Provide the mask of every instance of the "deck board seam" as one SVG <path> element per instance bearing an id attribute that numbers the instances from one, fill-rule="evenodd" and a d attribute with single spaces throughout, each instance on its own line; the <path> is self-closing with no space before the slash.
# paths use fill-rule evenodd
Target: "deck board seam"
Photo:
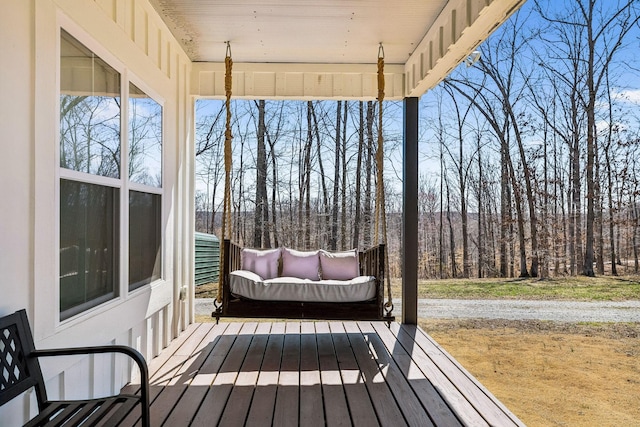
<path id="1" fill-rule="evenodd" d="M 179 403 L 192 384 L 196 376 L 205 364 L 212 353 L 214 353 L 219 342 L 216 342 L 202 359 L 199 366 L 193 368 L 196 368 L 195 375 L 191 376 L 183 391 L 170 410 L 160 425 L 165 425 L 172 417 Z M 187 361 L 191 358 L 198 352 L 206 348 L 206 343 L 211 342 L 211 338 L 219 338 L 227 329 L 228 325 L 222 326 L 215 325 L 211 328 L 210 328 L 200 341 L 193 349 Z"/>
<path id="2" fill-rule="evenodd" d="M 390 425 L 390 423 L 399 423 L 400 419 L 404 420 L 404 425 L 409 425 L 408 421 L 405 416 L 389 385 L 386 381 L 379 383 L 374 380 L 379 375 L 384 379 L 384 374 L 375 360 L 371 368 L 367 366 L 367 359 L 362 356 L 366 353 L 370 354 L 366 339 L 355 322 L 345 322 L 345 331 L 350 342 L 359 368 L 362 372 L 373 371 L 378 373 L 369 372 L 373 375 L 368 379 L 365 375 L 365 382 L 378 417 L 378 421 L 380 425 Z M 389 395 L 392 399 L 389 401 Z"/>
<path id="3" fill-rule="evenodd" d="M 433 420 L 416 395 L 414 390 L 406 377 L 398 365 L 396 360 L 392 355 L 393 350 L 388 348 L 380 337 L 372 322 L 356 322 L 363 335 L 368 337 L 370 344 L 375 350 L 379 360 L 383 360 L 386 365 L 386 375 L 381 368 L 380 372 L 385 375 L 385 382 L 389 385 L 389 389 L 397 403 L 408 425 L 419 425 L 423 426 L 434 425 Z M 401 394 L 406 394 L 403 399 Z"/>
<path id="4" fill-rule="evenodd" d="M 409 350 L 393 333 L 390 328 L 377 322 L 371 324 L 390 354 L 392 359 L 407 382 L 420 403 L 434 425 L 438 425 L 438 419 L 442 424 L 453 425 L 456 421 L 460 427 L 464 423 L 447 402 L 438 389 L 422 370 L 419 364 L 409 352 Z M 409 373 L 413 368 L 414 376 L 416 371 L 420 372 L 422 381 L 425 381 L 428 385 L 423 386 L 422 392 L 417 391 L 417 387 L 409 377 Z M 398 359 L 402 356 L 409 360 L 409 365 L 403 369 L 400 365 Z M 429 389 L 430 398 L 426 398 L 424 386 Z M 389 340 L 393 340 L 393 348 L 390 346 Z M 385 335 L 390 338 L 383 338 Z"/>

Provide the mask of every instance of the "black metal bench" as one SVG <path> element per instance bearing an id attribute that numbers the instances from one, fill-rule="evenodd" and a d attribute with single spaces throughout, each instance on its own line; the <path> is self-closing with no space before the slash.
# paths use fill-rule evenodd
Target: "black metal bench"
<path id="1" fill-rule="evenodd" d="M 0 407 L 34 386 L 39 408 L 39 414 L 24 426 L 75 425 L 92 426 L 99 422 L 105 426 L 117 426 L 139 403 L 141 408 L 141 422 L 144 427 L 149 427 L 149 393 L 148 370 L 144 357 L 137 350 L 124 346 L 104 346 L 41 350 L 36 350 L 25 310 L 19 310 L 13 314 L 0 318 Z M 123 394 L 100 398 L 69 401 L 52 401 L 48 400 L 39 361 L 40 357 L 71 355 L 103 354 L 106 353 L 122 353 L 132 358 L 140 369 L 141 387 L 139 395 Z"/>

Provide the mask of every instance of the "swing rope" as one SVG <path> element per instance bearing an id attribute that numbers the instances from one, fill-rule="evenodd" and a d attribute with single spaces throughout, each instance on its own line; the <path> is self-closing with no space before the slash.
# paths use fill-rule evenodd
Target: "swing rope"
<path id="1" fill-rule="evenodd" d="M 226 121 L 224 151 L 225 179 L 223 210 L 221 232 L 223 243 L 220 248 L 220 258 L 222 262 L 225 258 L 225 250 L 224 239 L 230 238 L 231 232 L 231 192 L 230 179 L 232 164 L 232 152 L 231 145 L 233 137 L 231 130 L 231 116 L 230 103 L 232 92 L 232 68 L 233 62 L 231 56 L 230 42 L 227 40 L 226 45 L 225 69 Z M 220 273 L 218 281 L 218 289 L 216 301 L 219 305 L 222 301 L 222 291 L 223 275 Z"/>
<path id="2" fill-rule="evenodd" d="M 385 265 L 387 288 L 387 300 L 384 306 L 388 316 L 390 316 L 393 310 L 393 303 L 391 291 L 391 284 L 389 270 L 388 249 L 386 244 L 387 236 L 387 228 L 385 204 L 385 196 L 383 174 L 384 166 L 383 147 L 384 149 L 383 128 L 383 102 L 385 94 L 384 59 L 384 48 L 380 42 L 378 54 L 377 71 L 378 94 L 377 98 L 378 102 L 378 128 L 376 158 L 377 178 L 374 234 L 376 242 L 384 244 L 385 256 Z"/>

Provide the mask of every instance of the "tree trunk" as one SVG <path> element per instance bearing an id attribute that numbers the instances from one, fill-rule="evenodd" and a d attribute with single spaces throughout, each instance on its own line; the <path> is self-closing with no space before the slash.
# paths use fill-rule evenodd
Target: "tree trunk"
<path id="1" fill-rule="evenodd" d="M 265 120 L 265 101 L 260 99 L 257 103 L 258 113 L 257 140 L 256 175 L 256 191 L 255 198 L 254 227 L 253 246 L 258 248 L 271 246 L 268 227 L 268 211 L 267 182 L 267 168 L 265 138 L 266 129 Z"/>
<path id="2" fill-rule="evenodd" d="M 595 43 L 593 36 L 593 15 L 592 17 L 593 8 L 590 7 L 588 13 L 589 18 L 587 22 L 588 59 L 587 66 L 587 86 L 588 94 L 587 117 L 587 155 L 586 164 L 587 204 L 586 227 L 586 236 L 583 269 L 583 275 L 592 277 L 596 275 L 593 268 L 594 258 L 594 234 L 595 212 L 594 200 L 595 196 L 594 164 L 595 154 L 595 132 L 596 130 L 595 115 L 596 90 L 594 81 Z"/>
<path id="3" fill-rule="evenodd" d="M 634 273 L 639 273 L 640 271 L 639 255 L 638 244 L 638 230 L 640 221 L 637 202 L 635 194 L 638 194 L 636 190 L 632 199 L 632 205 L 631 209 L 632 215 L 632 245 L 634 261 Z M 637 190 L 637 184 L 635 186 Z"/>
<path id="4" fill-rule="evenodd" d="M 507 152 L 507 159 L 508 165 L 514 197 L 514 202 L 516 210 L 517 219 L 518 237 L 520 261 L 520 277 L 531 277 L 527 269 L 526 249 L 524 216 L 522 210 L 522 202 L 521 191 L 516 180 L 514 168 L 509 154 Z"/>
<path id="5" fill-rule="evenodd" d="M 347 135 L 348 101 L 344 101 L 343 125 L 342 127 L 343 131 L 341 152 L 342 152 L 341 158 L 342 166 L 341 191 L 341 216 L 340 227 L 341 231 L 340 234 L 341 238 L 340 243 L 340 250 L 346 250 L 347 235 L 347 228 L 346 230 L 347 218 L 346 216 L 347 212 L 347 165 L 346 159 L 347 147 Z"/>
<path id="6" fill-rule="evenodd" d="M 543 205 L 541 210 L 542 220 L 541 233 L 540 233 L 543 244 L 539 251 L 540 277 L 544 278 L 549 276 L 548 265 L 549 243 L 548 225 L 549 215 L 549 192 L 548 185 L 549 181 L 548 160 L 548 137 L 547 126 L 545 125 L 543 129 L 543 178 Z"/>
<path id="7" fill-rule="evenodd" d="M 609 128 L 604 149 L 605 159 L 605 171 L 607 182 L 608 219 L 609 227 L 610 253 L 609 253 L 611 265 L 611 276 L 617 276 L 616 255 L 616 246 L 614 230 L 614 224 L 615 220 L 614 216 L 613 183 L 613 176 L 611 156 L 611 147 L 613 140 L 613 128 L 614 118 L 612 101 L 611 96 L 611 90 L 609 78 L 609 74 L 607 71 L 606 76 L 606 87 L 609 101 L 608 104 L 609 106 L 608 111 L 610 127 Z"/>
<path id="8" fill-rule="evenodd" d="M 308 128 L 307 135 L 307 139 L 304 152 L 303 171 L 303 188 L 304 200 L 303 235 L 304 249 L 310 248 L 311 244 L 311 216 L 310 195 L 311 187 L 310 183 L 311 179 L 311 149 L 313 142 L 313 106 L 312 101 L 307 101 L 307 122 Z"/>
<path id="9" fill-rule="evenodd" d="M 358 138 L 358 148 L 356 164 L 355 189 L 355 211 L 353 227 L 353 242 L 352 246 L 355 248 L 360 248 L 360 234 L 361 212 L 361 186 L 362 164 L 362 158 L 365 147 L 364 140 L 364 131 L 365 127 L 364 116 L 364 108 L 363 101 L 359 101 L 359 115 Z"/>
<path id="10" fill-rule="evenodd" d="M 599 275 L 604 275 L 604 259 L 603 212 L 603 199 L 601 191 L 600 179 L 601 179 L 600 165 L 599 144 L 596 137 L 595 146 L 595 168 L 594 173 L 595 177 L 594 196 L 596 204 L 595 212 L 594 237 L 595 250 L 596 266 L 596 270 Z"/>
<path id="11" fill-rule="evenodd" d="M 338 213 L 339 186 L 341 157 L 341 129 L 342 119 L 341 115 L 342 105 L 342 101 L 337 101 L 336 114 L 336 119 L 335 146 L 334 144 L 335 152 L 334 171 L 333 194 L 330 231 L 329 248 L 335 251 L 337 248 Z"/>
<path id="12" fill-rule="evenodd" d="M 455 278 L 457 277 L 457 269 L 455 253 L 455 236 L 451 219 L 450 204 L 450 195 L 448 182 L 445 176 L 446 186 L 447 214 L 447 219 L 449 231 L 450 248 L 449 248 L 451 264 L 451 270 L 450 277 Z M 441 259 L 440 261 L 442 265 L 445 260 Z M 441 217 L 441 223 L 442 221 L 442 215 Z M 442 230 L 442 223 L 441 228 Z M 442 240 L 441 243 L 442 246 Z"/>
<path id="13" fill-rule="evenodd" d="M 511 209 L 511 194 L 509 184 L 509 172 L 507 156 L 508 147 L 505 141 L 501 141 L 501 174 L 500 178 L 501 186 L 501 204 L 500 211 L 501 215 L 500 236 L 500 248 L 499 252 L 500 264 L 500 277 L 508 277 L 508 266 L 509 262 L 508 249 L 508 241 L 510 237 Z"/>
<path id="14" fill-rule="evenodd" d="M 280 132 L 283 113 L 283 109 L 284 103 L 281 103 L 278 118 L 278 122 L 276 132 L 276 138 L 271 138 L 271 133 L 267 131 L 266 135 L 269 146 L 272 172 L 271 202 L 271 221 L 270 226 L 273 237 L 273 247 L 280 247 L 279 239 L 278 224 L 279 222 L 277 216 L 278 211 L 277 206 L 277 200 L 279 192 L 278 189 L 278 170 L 275 151 L 275 144 Z"/>
<path id="15" fill-rule="evenodd" d="M 322 206 L 321 210 L 323 214 L 318 220 L 318 231 L 322 234 L 321 239 L 321 244 L 323 247 L 327 237 L 330 242 L 331 236 L 326 235 L 325 233 L 328 228 L 330 221 L 328 214 L 329 214 L 329 195 L 326 183 L 322 151 L 322 140 L 320 134 L 320 126 L 319 126 L 316 112 L 312 102 L 311 104 L 311 109 L 313 121 L 313 126 L 317 144 L 316 143 L 319 172 L 319 179 L 322 191 Z"/>
<path id="16" fill-rule="evenodd" d="M 478 267 L 477 272 L 478 278 L 483 278 L 484 251 L 483 232 L 482 234 L 483 224 L 483 212 L 484 208 L 483 189 L 483 183 L 484 179 L 483 174 L 481 150 L 480 151 L 481 141 L 481 135 L 478 131 L 476 140 L 477 144 L 478 174 L 478 222 L 477 220 L 478 228 L 477 232 L 478 260 Z"/>

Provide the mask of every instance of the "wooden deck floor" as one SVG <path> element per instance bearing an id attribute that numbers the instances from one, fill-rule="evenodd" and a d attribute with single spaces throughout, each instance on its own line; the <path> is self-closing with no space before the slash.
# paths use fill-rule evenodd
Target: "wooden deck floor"
<path id="1" fill-rule="evenodd" d="M 151 383 L 151 426 L 269 426 L 391 426 L 524 425 L 419 327 L 394 323 L 389 326 L 381 322 L 319 322 L 193 324 L 150 363 Z M 127 425 L 140 423 L 132 413 Z"/>

